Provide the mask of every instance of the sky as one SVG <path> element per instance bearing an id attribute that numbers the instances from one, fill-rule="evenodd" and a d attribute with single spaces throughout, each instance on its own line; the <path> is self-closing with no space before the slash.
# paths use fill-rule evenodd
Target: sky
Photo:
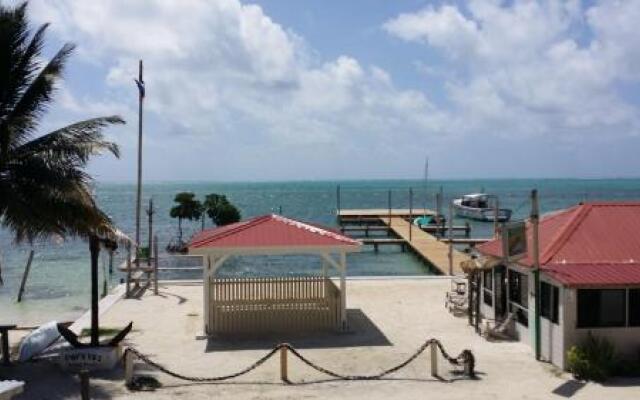
<path id="1" fill-rule="evenodd" d="M 380 0 L 266 0 L 253 2 L 234 0 L 115 0 L 96 2 L 77 0 L 33 0 L 28 7 L 33 26 L 50 22 L 45 56 L 52 56 L 66 41 L 77 45 L 51 108 L 41 126 L 42 133 L 81 119 L 118 113 L 128 121 L 126 126 L 109 128 L 105 133 L 122 147 L 121 160 L 104 155 L 91 163 L 89 170 L 100 181 L 135 181 L 137 141 L 137 91 L 134 81 L 139 59 L 144 60 L 146 89 L 144 121 L 144 180 L 252 181 L 422 178 L 426 156 L 431 179 L 550 177 L 640 177 L 640 31 L 635 27 L 640 19 L 640 0 L 570 1 L 481 0 L 458 1 Z"/>

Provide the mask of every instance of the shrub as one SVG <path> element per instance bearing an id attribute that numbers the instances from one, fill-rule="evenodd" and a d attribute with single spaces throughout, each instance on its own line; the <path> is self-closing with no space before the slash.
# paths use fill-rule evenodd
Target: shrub
<path id="1" fill-rule="evenodd" d="M 573 373 L 576 378 L 601 382 L 605 380 L 615 371 L 616 367 L 615 350 L 613 344 L 605 338 L 598 338 L 589 333 L 587 339 L 582 345 L 576 346 L 572 346 L 567 353 L 567 362 L 569 371 Z"/>

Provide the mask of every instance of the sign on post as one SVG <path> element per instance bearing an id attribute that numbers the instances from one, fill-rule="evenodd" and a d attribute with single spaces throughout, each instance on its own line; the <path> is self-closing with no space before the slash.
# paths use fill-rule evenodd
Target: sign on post
<path id="1" fill-rule="evenodd" d="M 517 222 L 513 222 L 505 224 L 502 230 L 502 238 L 503 254 L 505 258 L 505 261 L 515 261 L 524 257 L 527 253 L 527 244 L 526 225 L 524 221 Z"/>

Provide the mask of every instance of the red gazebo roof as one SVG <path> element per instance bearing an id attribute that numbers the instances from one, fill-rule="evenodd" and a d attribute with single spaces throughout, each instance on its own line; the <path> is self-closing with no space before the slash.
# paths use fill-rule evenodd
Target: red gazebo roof
<path id="1" fill-rule="evenodd" d="M 242 248 L 297 248 L 350 247 L 359 248 L 360 243 L 331 228 L 273 214 L 268 214 L 225 226 L 205 230 L 195 235 L 189 243 L 189 249 Z"/>
<path id="2" fill-rule="evenodd" d="M 541 269 L 563 284 L 570 286 L 611 286 L 640 284 L 640 202 L 592 202 L 579 205 L 554 213 L 542 218 L 539 225 L 540 259 Z M 483 254 L 502 258 L 502 247 L 500 238 L 478 246 L 478 250 Z M 528 255 L 518 263 L 530 267 L 532 263 L 532 232 L 530 224 L 527 224 Z"/>

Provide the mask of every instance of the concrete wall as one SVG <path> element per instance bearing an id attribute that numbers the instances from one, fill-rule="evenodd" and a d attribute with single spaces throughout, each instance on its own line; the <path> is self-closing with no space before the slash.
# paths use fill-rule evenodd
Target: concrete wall
<path id="1" fill-rule="evenodd" d="M 640 327 L 595 328 L 577 328 L 577 293 L 576 289 L 567 288 L 563 291 L 566 293 L 564 297 L 565 310 L 564 323 L 565 328 L 564 333 L 564 343 L 565 353 L 571 346 L 581 344 L 587 337 L 589 332 L 598 337 L 604 337 L 611 341 L 614 345 L 618 354 L 623 358 L 636 359 L 640 350 Z M 561 367 L 566 368 L 564 364 Z"/>

